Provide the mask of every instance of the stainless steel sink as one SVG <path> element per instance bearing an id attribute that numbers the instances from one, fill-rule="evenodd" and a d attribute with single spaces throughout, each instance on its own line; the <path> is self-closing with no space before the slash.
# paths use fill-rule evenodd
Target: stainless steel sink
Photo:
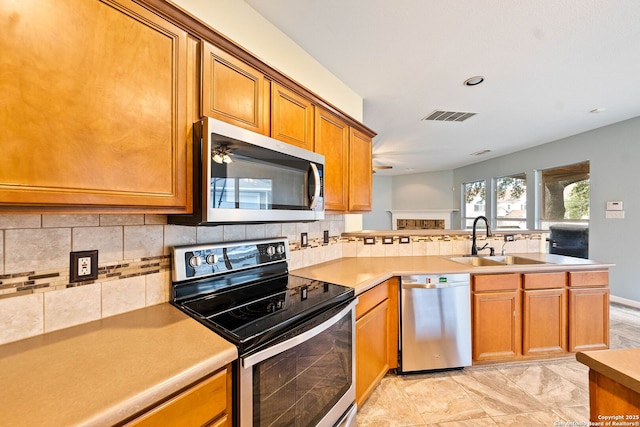
<path id="1" fill-rule="evenodd" d="M 476 267 L 485 266 L 517 265 L 540 264 L 548 264 L 547 262 L 518 256 L 512 256 L 508 255 L 506 256 L 462 256 L 449 258 L 449 260 L 463 264 Z"/>
<path id="2" fill-rule="evenodd" d="M 505 263 L 493 259 L 491 259 L 495 257 L 470 256 L 464 256 L 460 257 L 456 257 L 448 258 L 452 261 L 472 266 L 496 266 L 505 265 Z"/>
<path id="3" fill-rule="evenodd" d="M 518 256 L 512 256 L 506 255 L 508 256 L 501 256 L 491 257 L 498 261 L 508 265 L 531 264 L 547 264 L 547 262 Z"/>

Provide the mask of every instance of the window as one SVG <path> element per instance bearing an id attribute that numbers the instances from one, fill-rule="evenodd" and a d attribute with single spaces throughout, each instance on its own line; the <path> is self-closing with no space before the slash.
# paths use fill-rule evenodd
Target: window
<path id="1" fill-rule="evenodd" d="M 495 183 L 496 199 L 496 228 L 518 228 L 527 229 L 526 218 L 526 175 L 522 173 L 514 175 L 496 178 Z"/>
<path id="2" fill-rule="evenodd" d="M 463 184 L 463 194 L 464 216 L 465 228 L 472 228 L 475 217 L 486 214 L 486 203 L 485 180 L 481 181 L 477 181 Z"/>
<path id="3" fill-rule="evenodd" d="M 550 225 L 557 223 L 572 223 L 589 224 L 589 161 L 580 163 L 539 171 L 541 184 L 540 205 L 540 227 L 547 230 Z"/>

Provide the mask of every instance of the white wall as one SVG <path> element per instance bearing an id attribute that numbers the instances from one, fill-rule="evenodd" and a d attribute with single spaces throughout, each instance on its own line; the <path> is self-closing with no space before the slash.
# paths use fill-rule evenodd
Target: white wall
<path id="1" fill-rule="evenodd" d="M 266 63 L 299 83 L 358 121 L 363 121 L 363 103 L 362 98 L 342 82 L 300 47 L 242 0 L 172 0 L 179 6 L 238 44 Z"/>
<path id="2" fill-rule="evenodd" d="M 393 189 L 392 202 L 394 210 L 442 209 L 451 209 L 453 205 L 453 194 L 452 190 L 453 174 L 453 170 L 445 171 L 396 176 L 393 180 Z"/>
<path id="3" fill-rule="evenodd" d="M 372 212 L 363 216 L 363 228 L 369 230 L 392 230 L 391 215 L 386 211 L 396 210 L 452 209 L 454 205 L 453 178 L 453 171 L 444 171 L 414 174 L 389 177 L 374 175 L 373 184 L 373 199 Z"/>
<path id="4" fill-rule="evenodd" d="M 392 209 L 392 192 L 393 177 L 389 176 L 381 176 L 374 173 L 373 178 L 372 209 L 371 213 L 363 214 L 363 230 L 389 230 L 392 228 L 391 215 L 388 211 Z"/>

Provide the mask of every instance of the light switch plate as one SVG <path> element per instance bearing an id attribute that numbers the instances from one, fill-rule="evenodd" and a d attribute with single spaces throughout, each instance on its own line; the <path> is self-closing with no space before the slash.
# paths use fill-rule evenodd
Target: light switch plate
<path id="1" fill-rule="evenodd" d="M 620 210 L 607 210 L 605 213 L 605 218 L 610 219 L 624 219 L 625 217 L 625 212 Z"/>

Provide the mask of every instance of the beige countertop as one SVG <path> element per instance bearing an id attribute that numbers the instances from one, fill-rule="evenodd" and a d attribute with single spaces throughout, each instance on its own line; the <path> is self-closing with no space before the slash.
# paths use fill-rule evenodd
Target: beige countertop
<path id="1" fill-rule="evenodd" d="M 576 356 L 577 360 L 595 371 L 632 390 L 640 394 L 640 365 L 638 362 L 640 359 L 640 348 L 630 348 L 628 349 L 604 350 L 597 351 L 579 352 Z"/>
<path id="2" fill-rule="evenodd" d="M 567 271 L 613 267 L 613 264 L 565 256 L 542 253 L 525 253 L 519 254 L 512 253 L 508 255 L 515 255 L 546 262 L 546 264 L 535 264 L 473 267 L 449 260 L 447 256 L 409 256 L 387 257 L 347 257 L 291 271 L 292 274 L 352 287 L 356 289 L 356 294 L 360 294 L 379 283 L 391 277 L 396 276 L 419 274 L 435 274 L 468 273 L 479 274 L 513 272 Z"/>
<path id="3" fill-rule="evenodd" d="M 169 304 L 161 304 L 0 346 L 0 385 L 3 397 L 0 401 L 1 424 L 15 426 L 49 425 L 82 426 L 110 425 L 127 418 L 237 359 L 236 347 Z M 345 258 L 291 271 L 292 274 L 354 287 L 357 295 L 390 277 L 413 274 L 483 273 L 572 270 L 610 268 L 613 264 L 540 253 L 518 254 L 550 264 L 473 267 L 451 261 L 445 256 Z"/>
<path id="4" fill-rule="evenodd" d="M 169 304 L 161 304 L 0 346 L 0 386 L 3 396 L 0 400 L 0 424 L 14 426 L 35 426 L 40 425 L 63 426 L 98 426 L 111 425 L 153 404 L 231 362 L 237 358 L 237 348 Z"/>

